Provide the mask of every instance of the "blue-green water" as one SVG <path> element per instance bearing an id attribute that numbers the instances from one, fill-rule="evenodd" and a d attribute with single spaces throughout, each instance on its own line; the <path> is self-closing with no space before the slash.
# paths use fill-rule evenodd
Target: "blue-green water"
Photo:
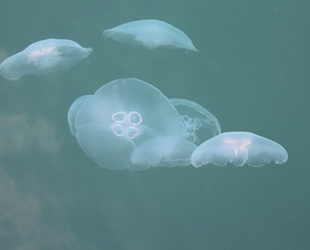
<path id="1" fill-rule="evenodd" d="M 310 249 L 310 218 L 309 117 L 309 81 L 310 51 L 309 46 L 310 2 L 303 0 L 268 1 L 180 0 L 135 1 L 127 0 L 99 1 L 43 1 L 14 0 L 0 2 L 0 61 L 22 50 L 31 43 L 48 38 L 64 38 L 73 40 L 85 47 L 92 47 L 94 51 L 87 60 L 68 70 L 49 74 L 24 76 L 20 81 L 10 81 L 0 78 L 0 250 L 62 249 L 125 249 L 179 249 Z M 223 131 L 251 131 L 276 141 L 285 147 L 289 154 L 289 161 L 282 165 L 270 165 L 259 168 L 245 166 L 240 168 L 207 166 L 197 169 L 193 167 L 157 168 L 137 172 L 108 170 L 97 165 L 84 154 L 69 130 L 66 118 L 69 106 L 79 96 L 93 93 L 102 85 L 116 79 L 128 77 L 138 78 L 156 86 L 169 98 L 175 97 L 193 100 L 207 108 L 218 118 Z M 103 30 L 129 21 L 152 18 L 165 21 L 183 30 L 192 40 L 199 52 L 186 52 L 182 50 L 157 49 L 152 51 L 101 38 Z"/>

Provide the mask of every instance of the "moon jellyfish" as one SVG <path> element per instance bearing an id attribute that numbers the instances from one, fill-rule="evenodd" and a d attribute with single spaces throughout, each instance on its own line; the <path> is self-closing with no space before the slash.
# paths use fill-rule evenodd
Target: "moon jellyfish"
<path id="1" fill-rule="evenodd" d="M 111 38 L 119 42 L 128 43 L 132 45 L 141 45 L 151 50 L 161 46 L 166 47 L 180 48 L 190 50 L 197 51 L 191 40 L 184 32 L 169 24 L 165 22 L 157 20 L 139 20 L 137 21 L 129 22 L 115 27 L 110 29 L 104 30 L 103 35 Z"/>
<path id="2" fill-rule="evenodd" d="M 68 120 L 71 133 L 76 136 L 78 142 L 85 154 L 101 166 L 116 170 L 120 170 L 128 168 L 134 170 L 146 169 L 150 167 L 163 166 L 175 166 L 179 165 L 190 164 L 190 157 L 196 146 L 184 141 L 181 136 L 181 130 L 179 122 L 179 114 L 167 98 L 155 87 L 138 79 L 130 78 L 124 79 L 116 80 L 104 85 L 96 91 L 94 95 L 78 98 L 71 106 L 68 113 Z"/>
<path id="3" fill-rule="evenodd" d="M 192 166 L 199 167 L 211 163 L 220 166 L 224 166 L 228 163 L 231 163 L 236 166 L 242 166 L 246 163 L 252 167 L 259 167 L 272 162 L 276 164 L 281 164 L 286 162 L 288 158 L 287 151 L 279 144 L 273 141 L 249 132 L 226 132 L 219 135 L 208 140 L 199 146 L 197 148 L 193 153 L 191 159 Z"/>
<path id="4" fill-rule="evenodd" d="M 196 145 L 184 139 L 176 138 L 169 136 L 159 136 L 147 141 L 148 142 L 143 143 L 138 147 L 135 148 L 131 156 L 131 161 L 135 164 L 137 169 L 142 166 L 160 166 L 160 165 L 168 167 L 179 166 L 186 166 L 191 164 L 191 154 L 197 147 Z"/>
<path id="5" fill-rule="evenodd" d="M 221 128 L 219 122 L 213 114 L 203 107 L 195 102 L 184 99 L 171 98 L 170 101 L 178 111 L 180 115 L 180 123 L 182 131 L 182 137 L 187 140 L 197 145 L 221 133 Z"/>
<path id="6" fill-rule="evenodd" d="M 24 75 L 31 74 L 37 74 L 50 72 L 54 72 L 60 70 L 68 69 L 82 60 L 91 54 L 92 48 L 83 48 L 77 43 L 73 41 L 64 39 L 47 39 L 45 40 L 39 41 L 32 44 L 22 51 L 18 53 L 13 55 L 5 60 L 0 64 L 0 74 L 6 78 L 10 80 L 16 80 Z"/>
<path id="7" fill-rule="evenodd" d="M 74 126 L 75 119 L 76 115 L 77 112 L 85 101 L 89 99 L 92 95 L 85 95 L 78 98 L 73 102 L 68 111 L 67 119 L 69 126 L 70 131 L 73 136 L 76 136 L 76 130 Z"/>

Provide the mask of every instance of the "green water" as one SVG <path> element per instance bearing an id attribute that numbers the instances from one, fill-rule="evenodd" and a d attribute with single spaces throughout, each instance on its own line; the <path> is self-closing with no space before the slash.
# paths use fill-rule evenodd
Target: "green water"
<path id="1" fill-rule="evenodd" d="M 239 250 L 258 249 L 310 249 L 310 191 L 309 116 L 310 16 L 310 2 L 306 0 L 231 1 L 225 0 L 139 0 L 83 1 L 11 0 L 0 2 L 0 61 L 22 50 L 31 43 L 48 38 L 64 38 L 73 40 L 85 47 L 92 47 L 94 51 L 87 60 L 68 70 L 47 74 L 26 76 L 17 81 L 9 81 L 0 76 L 0 250 L 70 249 L 79 250 L 122 249 L 126 250 L 181 249 Z M 70 132 L 66 120 L 68 108 L 77 97 L 95 92 L 100 86 L 113 80 L 127 77 L 135 77 L 150 83 L 160 89 L 166 96 L 190 99 L 207 108 L 218 118 L 223 131 L 248 131 L 267 137 L 283 145 L 289 153 L 289 161 L 282 165 L 270 165 L 259 168 L 241 167 L 217 167 L 210 165 L 197 169 L 193 167 L 157 168 L 137 172 L 108 170 L 97 165 L 85 155 Z M 152 51 L 101 38 L 103 30 L 127 22 L 141 19 L 157 19 L 165 21 L 183 30 L 192 40 L 199 52 L 187 52 L 180 50 L 157 49 Z"/>

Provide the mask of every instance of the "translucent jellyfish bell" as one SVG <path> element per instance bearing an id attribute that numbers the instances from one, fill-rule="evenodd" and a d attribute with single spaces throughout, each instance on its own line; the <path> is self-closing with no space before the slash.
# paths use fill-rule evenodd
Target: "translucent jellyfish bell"
<path id="1" fill-rule="evenodd" d="M 131 156 L 131 160 L 134 164 L 136 169 L 147 166 L 163 166 L 167 167 L 182 166 L 187 166 L 191 164 L 191 155 L 197 147 L 196 145 L 184 139 L 179 137 L 165 136 L 159 136 L 147 141 L 139 146 L 135 148 Z"/>
<path id="2" fill-rule="evenodd" d="M 286 163 L 288 156 L 287 151 L 279 144 L 273 141 L 249 132 L 227 132 L 214 137 L 200 145 L 192 154 L 191 162 L 193 166 L 198 167 L 211 163 L 221 166 L 225 166 L 227 163 L 231 163 L 236 166 L 242 166 L 247 163 L 250 167 L 259 167 L 272 162 L 276 164 Z"/>
<path id="3" fill-rule="evenodd" d="M 47 39 L 45 40 L 39 41 L 32 44 L 22 51 L 18 53 L 13 55 L 5 60 L 0 64 L 0 74 L 6 78 L 10 80 L 16 80 L 24 75 L 31 74 L 37 74 L 50 72 L 54 72 L 60 70 L 68 69 L 82 60 L 91 54 L 92 48 L 83 48 L 77 43 L 73 41 L 64 39 Z"/>
<path id="4" fill-rule="evenodd" d="M 70 131 L 73 136 L 76 136 L 76 130 L 74 125 L 76 114 L 85 101 L 89 99 L 92 95 L 85 95 L 78 98 L 73 102 L 68 111 L 67 119 L 69 126 Z"/>
<path id="5" fill-rule="evenodd" d="M 178 111 L 180 115 L 180 123 L 182 131 L 182 137 L 187 140 L 197 145 L 221 133 L 221 128 L 219 123 L 217 119 L 213 114 L 203 107 L 195 102 L 184 99 L 172 98 L 170 101 Z"/>
<path id="6" fill-rule="evenodd" d="M 153 86 L 138 79 L 131 78 L 116 80 L 102 86 L 94 95 L 81 100 L 75 101 L 70 108 L 68 114 L 69 125 L 74 124 L 71 130 L 76 137 L 80 146 L 86 154 L 101 166 L 116 170 L 119 170 L 128 168 L 132 170 L 143 169 L 159 166 L 177 166 L 180 162 L 185 161 L 189 164 L 190 155 L 196 147 L 185 147 L 181 142 L 181 129 L 179 123 L 179 115 L 173 106 L 165 96 L 157 89 Z M 165 148 L 170 149 L 170 153 L 160 149 Z M 140 154 L 143 147 L 143 155 Z M 187 159 L 184 159 L 184 155 L 187 155 Z M 167 142 L 170 146 L 166 147 Z"/>
<path id="7" fill-rule="evenodd" d="M 161 46 L 168 47 L 181 48 L 189 50 L 197 51 L 191 40 L 184 32 L 169 24 L 165 22 L 157 20 L 139 20 L 137 21 L 129 22 L 115 27 L 110 29 L 104 30 L 103 35 L 111 38 L 117 41 L 128 43 L 134 45 L 142 45 L 147 48 L 151 50 Z"/>

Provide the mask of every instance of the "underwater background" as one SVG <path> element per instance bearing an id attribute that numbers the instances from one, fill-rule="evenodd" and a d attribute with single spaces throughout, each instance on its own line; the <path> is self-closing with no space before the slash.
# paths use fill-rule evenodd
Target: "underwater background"
<path id="1" fill-rule="evenodd" d="M 67 70 L 47 74 L 23 76 L 19 81 L 10 81 L 0 76 L 0 250 L 71 249 L 80 250 L 122 249 L 126 250 L 149 249 L 310 249 L 310 153 L 309 149 L 310 127 L 310 47 L 310 15 L 310 2 L 306 0 L 263 0 L 259 1 L 239 0 L 234 1 L 222 0 L 106 0 L 73 1 L 69 0 L 11 0 L 0 2 L 0 62 L 37 41 L 50 38 L 70 39 L 94 50 L 86 60 Z M 222 131 L 249 131 L 276 141 L 287 149 L 289 156 L 288 163 L 280 165 L 270 164 L 259 168 L 207 165 L 197 169 L 192 166 L 168 168 L 159 167 L 141 171 L 115 171 L 100 167 L 85 155 L 70 132 L 67 122 L 67 111 L 74 100 L 81 95 L 92 94 L 101 86 L 113 80 L 134 77 L 150 83 L 159 89 L 169 98 L 183 98 L 195 101 L 213 113 L 221 123 Z M 141 19 L 159 19 L 179 28 L 189 36 L 199 52 L 163 49 L 148 50 L 142 47 L 134 47 L 101 37 L 103 30 L 128 22 Z"/>

